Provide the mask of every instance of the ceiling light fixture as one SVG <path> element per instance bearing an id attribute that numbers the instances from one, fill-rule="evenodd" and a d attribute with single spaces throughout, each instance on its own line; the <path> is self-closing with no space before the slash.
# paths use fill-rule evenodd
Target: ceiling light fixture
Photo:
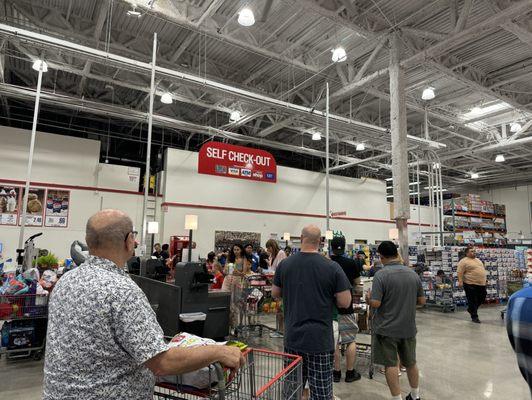
<path id="1" fill-rule="evenodd" d="M 140 12 L 136 10 L 136 6 L 132 6 L 134 7 L 132 9 L 127 11 L 127 15 L 131 17 L 135 17 L 139 18 L 142 15 L 141 12 Z"/>
<path id="2" fill-rule="evenodd" d="M 232 122 L 236 122 L 240 120 L 241 119 L 241 115 L 239 111 L 232 111 L 230 114 L 229 121 Z"/>
<path id="3" fill-rule="evenodd" d="M 441 168 L 441 164 L 438 162 L 434 163 L 433 162 L 432 168 L 435 169 L 439 169 Z"/>
<path id="4" fill-rule="evenodd" d="M 495 159 L 495 162 L 501 163 L 499 162 L 505 162 L 505 158 L 504 155 L 500 154 L 498 154 Z"/>
<path id="5" fill-rule="evenodd" d="M 312 133 L 312 139 L 313 141 L 317 141 L 321 140 L 321 136 L 320 132 L 316 132 L 318 131 Z"/>
<path id="6" fill-rule="evenodd" d="M 245 7 L 239 12 L 238 17 L 238 23 L 243 26 L 247 27 L 251 26 L 255 24 L 255 19 L 253 11 L 248 7 Z"/>
<path id="7" fill-rule="evenodd" d="M 338 46 L 332 50 L 332 61 L 336 63 L 346 61 L 347 57 L 346 52 L 344 48 L 340 46 Z"/>
<path id="8" fill-rule="evenodd" d="M 364 143 L 360 143 L 356 145 L 356 151 L 364 151 L 365 149 L 365 145 Z"/>
<path id="9" fill-rule="evenodd" d="M 471 173 L 471 178 L 474 179 L 479 179 L 479 174 L 477 173 Z"/>
<path id="10" fill-rule="evenodd" d="M 165 92 L 161 95 L 160 99 L 161 103 L 166 104 L 172 104 L 173 99 L 171 93 L 167 92 Z"/>
<path id="11" fill-rule="evenodd" d="M 520 123 L 516 122 L 514 122 L 510 124 L 510 132 L 515 133 L 521 130 L 522 127 Z"/>
<path id="12" fill-rule="evenodd" d="M 46 62 L 40 59 L 36 59 L 33 64 L 32 67 L 35 71 L 40 71 L 42 68 L 42 72 L 46 72 L 48 71 L 48 67 Z"/>
<path id="13" fill-rule="evenodd" d="M 422 93 L 422 100 L 426 100 L 425 101 L 434 99 L 435 97 L 434 87 L 428 87 L 424 89 Z"/>

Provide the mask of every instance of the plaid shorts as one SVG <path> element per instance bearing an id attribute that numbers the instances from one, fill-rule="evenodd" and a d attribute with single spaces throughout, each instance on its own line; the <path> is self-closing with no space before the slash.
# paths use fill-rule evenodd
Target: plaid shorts
<path id="1" fill-rule="evenodd" d="M 334 352 L 316 353 L 307 353 L 296 351 L 285 347 L 285 353 L 301 356 L 303 360 L 303 387 L 305 386 L 308 379 L 310 390 L 310 395 L 309 400 L 331 400 L 333 397 L 333 370 Z"/>

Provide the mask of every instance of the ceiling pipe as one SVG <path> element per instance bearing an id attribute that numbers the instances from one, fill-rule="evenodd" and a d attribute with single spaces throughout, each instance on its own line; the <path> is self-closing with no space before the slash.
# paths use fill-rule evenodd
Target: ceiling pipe
<path id="1" fill-rule="evenodd" d="M 225 84 L 201 77 L 163 67 L 157 65 L 156 72 L 166 78 L 179 80 L 202 87 L 209 87 L 216 90 L 233 95 L 241 99 L 254 101 L 273 106 L 281 110 L 287 110 L 307 116 L 311 115 L 325 118 L 325 112 L 311 108 L 291 103 Z M 136 68 L 146 74 L 151 70 L 151 64 L 93 48 L 50 36 L 15 27 L 5 24 L 0 24 L 0 33 L 31 41 L 69 50 L 79 54 L 93 57 L 101 62 L 125 65 Z M 357 127 L 366 130 L 371 130 L 383 133 L 389 133 L 389 129 L 347 118 L 339 115 L 329 114 L 330 120 Z M 408 135 L 409 140 L 432 147 L 447 147 L 442 143 Z"/>
<path id="2" fill-rule="evenodd" d="M 216 128 L 188 122 L 157 114 L 153 114 L 153 122 L 155 125 L 180 129 L 193 133 L 198 133 L 210 136 L 233 140 L 239 142 L 252 142 L 257 145 L 262 145 L 266 147 L 324 158 L 326 157 L 325 152 L 319 150 L 301 146 L 286 144 L 265 139 L 261 139 Z M 107 116 L 111 116 L 131 121 L 147 121 L 147 113 L 120 106 L 98 103 L 56 93 L 42 92 L 41 97 L 42 102 L 70 109 L 79 110 L 83 110 L 90 113 Z M 33 100 L 36 94 L 34 90 L 3 83 L 0 83 L 0 92 L 6 96 L 26 100 Z M 359 160 L 346 156 L 339 156 L 331 153 L 330 158 L 348 163 Z M 360 164 L 361 167 L 376 171 L 380 169 Z"/>

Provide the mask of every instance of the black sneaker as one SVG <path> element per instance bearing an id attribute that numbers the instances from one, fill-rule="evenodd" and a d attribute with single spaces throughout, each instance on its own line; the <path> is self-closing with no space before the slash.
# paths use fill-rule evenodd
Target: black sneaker
<path id="1" fill-rule="evenodd" d="M 361 374 L 357 372 L 357 371 L 353 369 L 354 370 L 348 370 L 346 371 L 346 375 L 345 382 L 348 382 L 346 383 L 357 381 L 361 379 Z"/>
<path id="2" fill-rule="evenodd" d="M 418 397 L 417 399 L 414 399 L 410 393 L 406 398 L 405 400 L 420 400 L 422 399 Z"/>
<path id="3" fill-rule="evenodd" d="M 341 371 L 339 370 L 333 370 L 333 381 L 337 383 L 341 381 Z"/>
<path id="4" fill-rule="evenodd" d="M 478 317 L 474 317 L 476 318 L 472 318 L 472 322 L 480 324 L 481 322 Z"/>

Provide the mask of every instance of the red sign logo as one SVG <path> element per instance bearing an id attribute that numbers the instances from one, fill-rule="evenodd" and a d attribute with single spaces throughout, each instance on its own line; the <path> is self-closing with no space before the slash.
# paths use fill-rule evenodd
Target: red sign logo
<path id="1" fill-rule="evenodd" d="M 242 179 L 275 183 L 277 179 L 277 169 L 274 157 L 267 151 L 217 142 L 208 142 L 202 146 L 199 152 L 198 165 L 198 173 Z"/>

